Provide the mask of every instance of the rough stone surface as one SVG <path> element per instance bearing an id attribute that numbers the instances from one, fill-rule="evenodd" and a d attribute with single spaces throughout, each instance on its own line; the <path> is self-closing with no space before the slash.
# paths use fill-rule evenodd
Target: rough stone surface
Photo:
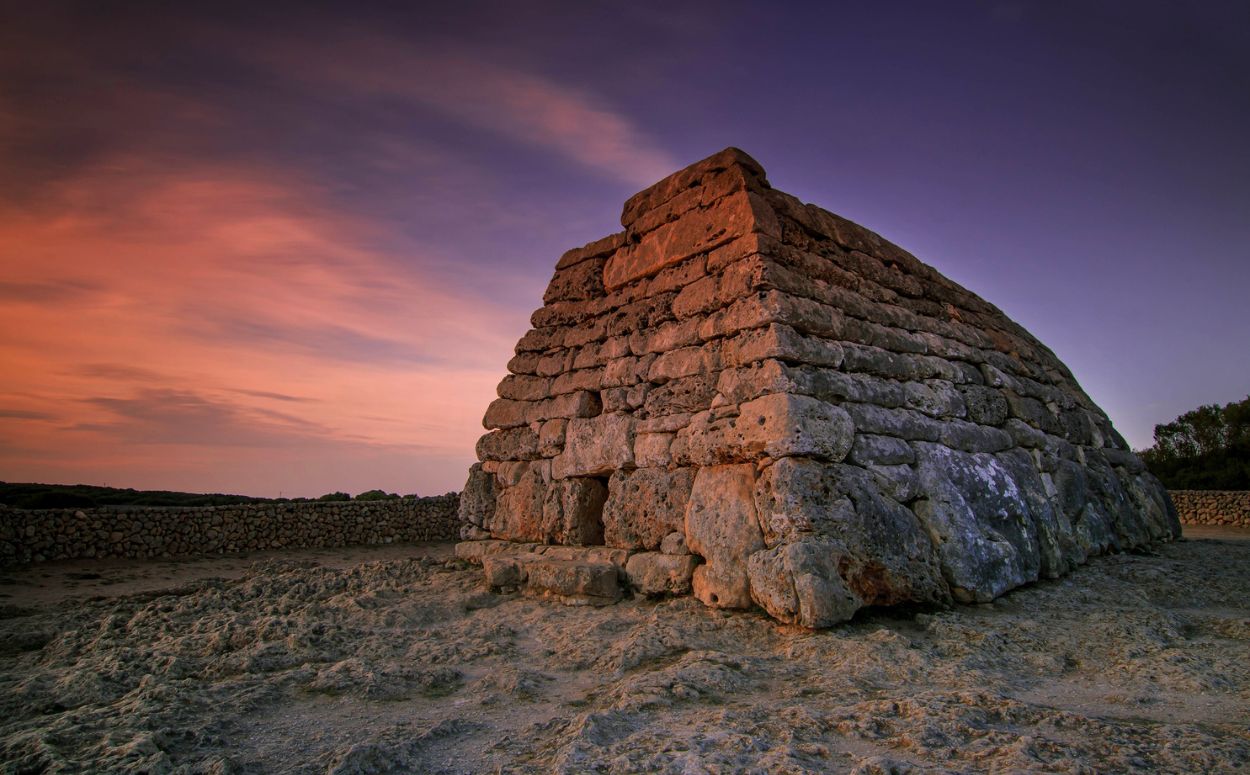
<path id="1" fill-rule="evenodd" d="M 1250 491 L 1215 491 L 1173 490 L 1169 493 L 1174 503 L 1182 524 L 1207 525 L 1223 525 L 1243 527 L 1250 527 Z"/>
<path id="2" fill-rule="evenodd" d="M 590 418 L 571 419 L 566 427 L 564 450 L 552 460 L 552 476 L 557 479 L 573 476 L 585 476 L 609 474 L 616 470 L 633 465 L 634 458 L 633 445 L 634 439 L 633 420 L 628 414 L 619 413 Z"/>
<path id="3" fill-rule="evenodd" d="M 747 464 L 702 467 L 696 476 L 686 509 L 684 526 L 688 549 L 707 561 L 695 569 L 693 579 L 694 595 L 712 608 L 748 608 L 751 602 L 750 589 L 746 571 L 746 559 L 764 545 L 757 518 L 753 495 L 755 480 L 754 466 Z"/>
<path id="4" fill-rule="evenodd" d="M 573 478 L 554 482 L 547 489 L 543 507 L 542 538 L 547 543 L 570 545 L 603 544 L 604 530 L 602 513 L 607 494 L 607 487 L 601 481 L 589 478 Z"/>
<path id="5" fill-rule="evenodd" d="M 693 555 L 669 554 L 650 552 L 643 552 L 632 555 L 627 562 L 625 570 L 629 585 L 640 593 L 648 596 L 665 595 L 681 595 L 690 593 L 692 576 L 698 561 Z"/>
<path id="6" fill-rule="evenodd" d="M 656 468 L 642 468 L 631 471 L 619 471 L 614 474 L 608 484 L 609 495 L 603 512 L 604 542 L 610 546 L 631 549 L 656 550 L 666 536 L 683 528 L 687 504 L 694 477 L 694 468 L 680 468 L 671 470 Z"/>
<path id="7" fill-rule="evenodd" d="M 625 203 L 621 232 L 565 254 L 484 419 L 486 427 L 462 506 L 465 537 L 565 544 L 604 542 L 614 551 L 639 554 L 627 582 L 648 594 L 681 593 L 668 568 L 691 566 L 690 593 L 708 605 L 728 608 L 761 607 L 779 620 L 820 628 L 847 618 L 863 606 L 991 600 L 1014 587 L 1062 575 L 1097 553 L 1140 548 L 1181 535 L 1173 502 L 1053 353 L 997 309 L 869 230 L 771 188 L 759 163 L 729 148 L 665 179 Z"/>

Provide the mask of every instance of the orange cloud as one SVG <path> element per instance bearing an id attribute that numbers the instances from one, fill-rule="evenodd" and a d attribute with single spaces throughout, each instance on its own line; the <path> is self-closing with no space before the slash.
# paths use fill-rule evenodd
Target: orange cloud
<path id="1" fill-rule="evenodd" d="M 419 246 L 328 206 L 317 187 L 270 170 L 188 165 L 168 171 L 133 158 L 116 158 L 48 188 L 36 206 L 0 211 L 0 469 L 11 479 L 111 481 L 128 486 L 190 487 L 311 495 L 331 490 L 381 488 L 431 492 L 458 488 L 488 403 L 524 316 L 447 282 L 424 261 Z"/>

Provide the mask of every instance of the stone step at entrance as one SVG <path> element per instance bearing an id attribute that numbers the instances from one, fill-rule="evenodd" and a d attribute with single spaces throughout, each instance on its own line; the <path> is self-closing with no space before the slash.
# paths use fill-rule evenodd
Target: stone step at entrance
<path id="1" fill-rule="evenodd" d="M 690 594 L 692 576 L 699 560 L 691 554 L 667 554 L 660 552 L 638 552 L 601 546 L 562 546 L 492 540 L 462 542 L 456 546 L 456 557 L 482 567 L 485 581 L 490 589 L 502 592 L 516 591 L 575 605 L 607 605 L 620 600 L 626 591 L 649 596 Z"/>

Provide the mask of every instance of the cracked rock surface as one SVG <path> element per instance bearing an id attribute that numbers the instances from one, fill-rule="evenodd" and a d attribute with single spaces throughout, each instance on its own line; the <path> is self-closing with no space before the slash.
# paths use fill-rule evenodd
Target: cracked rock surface
<path id="1" fill-rule="evenodd" d="M 1062 578 L 1017 588 L 990 604 L 864 611 L 850 621 L 818 631 L 780 623 L 762 613 L 710 609 L 690 596 L 654 599 L 637 596 L 607 607 L 554 605 L 524 595 L 487 593 L 479 569 L 455 560 L 448 545 L 280 554 L 179 563 L 79 561 L 6 571 L 0 622 L 0 772 L 266 773 L 693 772 L 1231 772 L 1250 765 L 1250 534 L 1236 529 L 1194 528 L 1194 538 L 1160 546 L 1155 553 L 1099 556 Z"/>

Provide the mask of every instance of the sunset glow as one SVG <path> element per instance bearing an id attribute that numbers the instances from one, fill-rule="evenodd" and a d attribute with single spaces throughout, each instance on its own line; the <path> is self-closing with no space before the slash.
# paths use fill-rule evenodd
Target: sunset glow
<path id="1" fill-rule="evenodd" d="M 1242 297 L 1250 282 L 1250 110 L 1244 97 L 1247 58 L 1215 11 L 1186 20 L 1194 47 L 1157 52 L 1147 44 L 1174 26 L 1166 14 L 1087 20 L 1090 30 L 1117 29 L 1096 48 L 1042 3 L 971 5 L 951 19 L 928 19 L 920 8 L 887 39 L 882 17 L 795 20 L 758 49 L 746 45 L 758 28 L 783 22 L 716 5 L 619 13 L 571 6 L 531 14 L 483 4 L 432 19 L 411 13 L 209 15 L 186 10 L 107 12 L 88 4 L 10 14 L 0 39 L 0 479 L 300 496 L 375 488 L 432 495 L 461 487 L 493 391 L 561 252 L 610 233 L 625 197 L 685 164 L 733 143 L 761 159 L 779 186 L 876 229 L 999 306 L 1056 350 L 1135 447 L 1149 444 L 1151 427 L 1199 403 L 1237 400 L 1250 389 L 1250 315 Z M 1172 59 L 1168 79 L 1142 63 L 1157 55 Z M 978 56 L 1012 62 L 1006 72 Z"/>

